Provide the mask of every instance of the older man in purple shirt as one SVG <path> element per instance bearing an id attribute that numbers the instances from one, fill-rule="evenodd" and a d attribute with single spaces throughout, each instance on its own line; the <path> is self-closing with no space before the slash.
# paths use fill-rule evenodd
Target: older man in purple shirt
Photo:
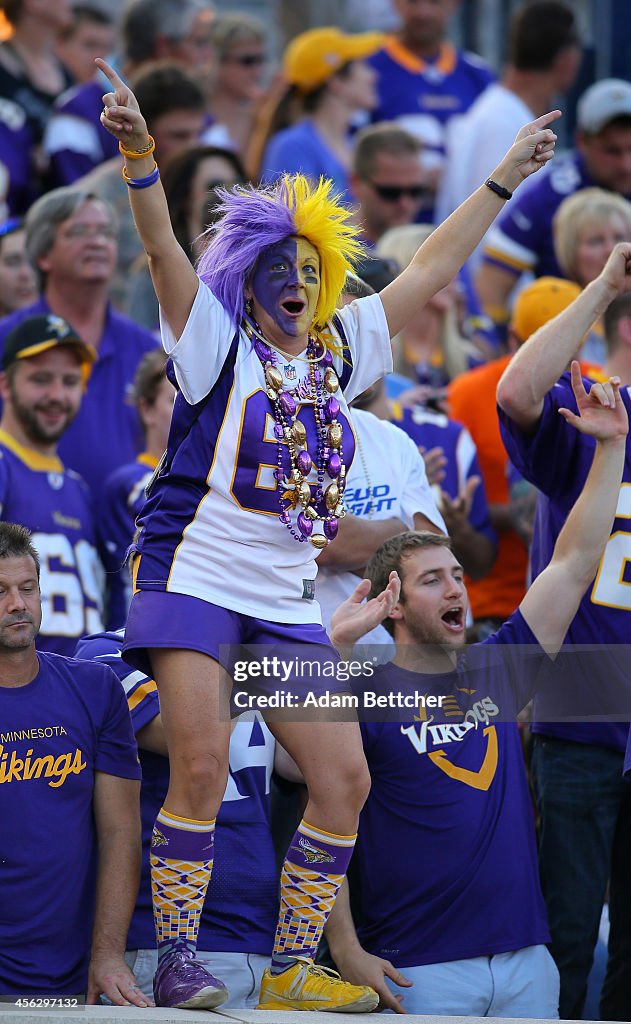
<path id="1" fill-rule="evenodd" d="M 106 203 L 89 193 L 74 187 L 56 189 L 43 196 L 32 206 L 26 219 L 27 252 L 40 278 L 42 292 L 36 303 L 0 321 L 0 352 L 9 331 L 23 319 L 34 314 L 52 312 L 70 323 L 81 339 L 96 349 L 97 356 L 79 413 L 60 443 L 60 455 L 65 465 L 80 473 L 98 497 L 102 482 L 120 465 L 133 460 L 140 449 L 141 433 L 135 409 L 127 403 L 127 394 L 139 361 L 157 342 L 151 334 L 114 310 L 108 300 L 108 288 L 116 263 L 117 225 L 113 211 Z"/>

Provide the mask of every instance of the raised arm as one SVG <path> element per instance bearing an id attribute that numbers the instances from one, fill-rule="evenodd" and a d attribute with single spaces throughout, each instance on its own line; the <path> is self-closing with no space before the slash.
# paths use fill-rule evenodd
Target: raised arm
<path id="1" fill-rule="evenodd" d="M 558 537 L 550 563 L 529 589 L 520 606 L 520 610 L 541 645 L 551 653 L 559 649 L 586 590 L 593 580 L 610 533 L 616 510 L 625 457 L 628 427 L 627 413 L 619 392 L 620 382 L 617 377 L 604 384 L 594 384 L 588 395 L 583 386 L 578 361 L 572 363 L 572 384 L 579 412 L 578 416 L 567 409 L 559 409 L 560 414 L 579 431 L 596 439 L 595 455 L 586 482 Z"/>
<path id="2" fill-rule="evenodd" d="M 198 277 L 174 235 L 164 192 L 159 178 L 148 187 L 129 188 L 130 203 L 136 226 L 147 255 L 153 284 L 162 310 L 176 338 L 181 335 L 193 304 L 199 283 Z M 109 80 L 113 90 L 103 96 L 104 109 L 100 117 L 102 125 L 118 140 L 123 149 L 131 153 L 139 153 L 151 147 L 147 127 L 134 94 L 110 66 L 100 58 L 95 62 Z M 126 174 L 133 179 L 143 179 L 150 175 L 155 167 L 154 155 L 150 154 L 136 158 L 124 156 Z"/>
<path id="3" fill-rule="evenodd" d="M 523 431 L 534 431 L 541 414 L 545 395 L 554 385 L 579 350 L 587 333 L 617 296 L 631 289 L 631 243 L 620 243 L 614 249 L 601 273 L 564 311 L 538 329 L 519 349 L 507 367 L 498 385 L 497 399 L 500 406 Z"/>
<path id="4" fill-rule="evenodd" d="M 451 281 L 479 243 L 506 201 L 485 185 L 481 185 L 422 245 L 407 268 L 381 294 L 391 336 L 398 334 L 417 310 L 423 307 L 432 296 Z M 493 182 L 512 193 L 524 179 L 538 170 L 553 157 L 556 135 L 548 128 L 562 113 L 555 109 L 523 127 L 518 134 L 516 141 L 490 177 Z"/>

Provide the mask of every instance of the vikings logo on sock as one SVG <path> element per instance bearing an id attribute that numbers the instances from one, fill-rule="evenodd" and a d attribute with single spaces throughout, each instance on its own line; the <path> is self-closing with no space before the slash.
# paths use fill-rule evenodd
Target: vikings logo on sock
<path id="1" fill-rule="evenodd" d="M 154 847 L 165 845 L 168 845 L 169 841 L 157 827 L 154 827 L 152 835 L 151 846 Z"/>
<path id="2" fill-rule="evenodd" d="M 326 851 L 313 845 L 306 838 L 302 837 L 297 841 L 300 848 L 307 863 L 334 863 L 335 857 Z"/>

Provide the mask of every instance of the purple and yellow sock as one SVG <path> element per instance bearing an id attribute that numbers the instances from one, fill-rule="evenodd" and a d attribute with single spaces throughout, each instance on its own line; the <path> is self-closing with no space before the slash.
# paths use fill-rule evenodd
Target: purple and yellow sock
<path id="1" fill-rule="evenodd" d="M 357 836 L 337 836 L 314 827 L 302 820 L 290 844 L 283 866 L 281 877 L 280 910 L 271 963 L 271 974 L 278 974 L 287 969 L 298 955 L 314 958 L 324 927 L 349 864 Z"/>
<path id="2" fill-rule="evenodd" d="M 213 865 L 215 819 L 208 821 L 198 821 L 178 816 L 166 811 L 162 808 L 157 816 L 152 835 L 150 862 L 154 918 L 159 959 L 172 951 L 184 949 L 195 952 L 202 908 L 210 879 Z"/>

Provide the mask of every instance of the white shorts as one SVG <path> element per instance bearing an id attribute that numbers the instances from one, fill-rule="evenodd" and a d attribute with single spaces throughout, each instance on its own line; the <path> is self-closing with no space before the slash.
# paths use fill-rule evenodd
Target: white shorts
<path id="1" fill-rule="evenodd" d="M 263 972 L 270 964 L 270 958 L 259 954 L 232 952 L 209 952 L 198 949 L 195 955 L 197 960 L 207 963 L 213 975 L 224 982 L 229 992 L 229 998 L 221 1007 L 255 1008 L 258 1002 L 260 985 Z M 135 975 L 137 984 L 144 994 L 153 999 L 152 982 L 158 963 L 157 949 L 145 949 L 134 951 L 126 951 L 125 960 Z"/>
<path id="2" fill-rule="evenodd" d="M 437 964 L 400 968 L 402 974 L 414 984 L 411 988 L 400 987 L 388 980 L 388 985 L 394 993 L 403 996 L 403 1006 L 408 1014 L 429 1015 L 556 1019 L 559 1015 L 559 974 L 553 959 L 545 945 L 537 945 L 505 953 Z"/>

